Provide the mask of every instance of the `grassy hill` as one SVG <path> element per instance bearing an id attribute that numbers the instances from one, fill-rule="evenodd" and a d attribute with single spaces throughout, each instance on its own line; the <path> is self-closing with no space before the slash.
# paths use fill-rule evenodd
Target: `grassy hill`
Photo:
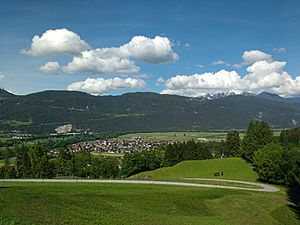
<path id="1" fill-rule="evenodd" d="M 252 166 L 240 158 L 219 158 L 217 159 L 186 161 L 181 162 L 172 167 L 168 167 L 162 168 L 152 171 L 143 172 L 135 176 L 140 177 L 145 177 L 149 179 L 158 180 L 176 180 L 182 178 L 211 178 L 228 179 L 255 182 L 258 178 L 257 174 L 253 171 Z M 214 176 L 214 172 L 223 172 L 223 176 Z"/>

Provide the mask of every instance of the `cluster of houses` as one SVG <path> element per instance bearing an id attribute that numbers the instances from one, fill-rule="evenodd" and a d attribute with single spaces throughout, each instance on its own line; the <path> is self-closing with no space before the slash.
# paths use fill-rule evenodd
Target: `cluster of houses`
<path id="1" fill-rule="evenodd" d="M 85 151 L 94 152 L 96 151 L 112 153 L 117 153 L 134 152 L 144 150 L 149 150 L 154 149 L 160 146 L 160 145 L 169 143 L 170 142 L 160 141 L 161 142 L 155 141 L 149 141 L 144 139 L 140 137 L 133 137 L 135 138 L 125 139 L 117 139 L 99 140 L 84 142 L 77 143 L 70 146 L 69 149 L 72 152 Z"/>

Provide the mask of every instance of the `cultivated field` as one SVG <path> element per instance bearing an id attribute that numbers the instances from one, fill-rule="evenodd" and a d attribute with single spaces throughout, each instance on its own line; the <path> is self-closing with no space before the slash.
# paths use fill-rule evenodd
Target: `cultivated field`
<path id="1" fill-rule="evenodd" d="M 185 141 L 192 140 L 192 139 L 196 140 L 199 138 L 203 140 L 203 138 L 208 140 L 211 141 L 220 141 L 225 139 L 227 133 L 225 132 L 156 132 L 152 133 L 135 133 L 123 135 L 117 138 L 124 139 L 135 137 L 141 137 L 147 140 L 156 141 Z"/>

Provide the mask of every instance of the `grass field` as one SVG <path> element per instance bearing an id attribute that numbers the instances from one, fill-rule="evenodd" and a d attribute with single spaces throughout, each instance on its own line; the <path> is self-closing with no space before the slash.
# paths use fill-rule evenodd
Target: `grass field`
<path id="1" fill-rule="evenodd" d="M 264 225 L 275 224 L 294 225 L 299 224 L 296 214 L 290 209 L 284 187 L 278 192 L 272 193 L 238 190 L 160 185 L 130 184 L 73 183 L 0 183 L 0 225 L 19 224 L 92 224 L 109 225 L 113 224 L 128 225 L 170 225 L 177 224 L 184 225 L 219 224 Z M 184 177 L 195 177 L 229 179 L 249 181 L 256 181 L 257 177 L 251 166 L 239 158 L 228 158 L 197 161 L 186 161 L 169 168 L 164 168 L 139 174 L 142 178 L 146 177 L 159 180 L 177 180 Z M 214 172 L 223 171 L 224 176 L 214 177 Z"/>
<path id="2" fill-rule="evenodd" d="M 211 141 L 219 141 L 225 139 L 227 133 L 225 132 L 155 132 L 153 133 L 135 133 L 123 135 L 118 137 L 120 139 L 126 139 L 134 137 L 141 137 L 145 139 L 145 140 L 156 141 L 168 141 L 172 140 L 175 141 L 185 141 L 192 140 L 192 139 L 196 140 L 199 138 L 204 138 Z"/>
<path id="3" fill-rule="evenodd" d="M 240 180 L 245 181 L 256 182 L 258 176 L 253 170 L 251 165 L 246 163 L 243 159 L 239 158 L 220 158 L 216 159 L 204 160 L 184 161 L 179 163 L 172 167 L 168 167 L 157 169 L 158 170 L 144 172 L 137 175 L 135 177 L 147 178 L 155 180 L 177 180 L 181 178 L 214 178 L 225 179 Z M 217 172 L 223 172 L 223 176 L 213 176 Z"/>
<path id="4" fill-rule="evenodd" d="M 197 140 L 198 138 L 203 139 L 203 138 L 207 140 L 208 141 L 218 141 L 225 140 L 227 133 L 228 132 L 212 132 L 206 131 L 208 132 L 202 131 L 204 132 L 163 132 L 143 133 L 135 133 L 123 135 L 118 137 L 120 139 L 126 139 L 134 137 L 141 137 L 145 139 L 145 140 L 154 141 L 177 141 L 181 142 L 191 140 Z M 274 136 L 278 136 L 280 135 L 280 131 L 274 131 Z M 244 132 L 240 132 L 240 138 L 242 139 L 245 133 Z"/>
<path id="5" fill-rule="evenodd" d="M 27 119 L 26 121 L 12 120 L 0 120 L 0 123 L 4 124 L 8 124 L 10 126 L 17 127 L 22 126 L 31 125 L 33 122 L 31 118 Z"/>
<path id="6" fill-rule="evenodd" d="M 0 221 L 4 224 L 103 224 L 141 225 L 196 224 L 267 224 L 300 224 L 293 212 L 289 209 L 284 192 L 276 193 L 259 193 L 248 191 L 201 188 L 151 185 L 113 184 L 53 183 L 0 183 Z"/>

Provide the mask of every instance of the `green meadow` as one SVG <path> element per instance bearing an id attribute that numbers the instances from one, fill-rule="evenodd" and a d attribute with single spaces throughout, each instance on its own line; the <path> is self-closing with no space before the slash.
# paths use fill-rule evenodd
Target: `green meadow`
<path id="1" fill-rule="evenodd" d="M 179 163 L 172 167 L 164 167 L 156 170 L 144 172 L 138 174 L 133 177 L 142 177 L 155 180 L 177 180 L 181 178 L 212 178 L 223 179 L 240 180 L 245 181 L 256 182 L 258 176 L 253 170 L 251 165 L 247 163 L 241 158 L 217 158 L 219 159 L 200 160 L 184 161 Z M 220 176 L 215 176 L 215 173 L 219 173 Z M 223 171 L 223 176 L 220 175 Z"/>
<path id="2" fill-rule="evenodd" d="M 187 224 L 267 224 L 300 224 L 293 212 L 289 209 L 287 200 L 284 192 L 274 193 L 260 193 L 249 191 L 217 189 L 155 185 L 126 184 L 70 183 L 0 183 L 0 224 L 105 224 L 140 225 L 145 224 L 150 225 Z"/>
<path id="3" fill-rule="evenodd" d="M 166 185 L 124 184 L 78 183 L 10 183 L 0 182 L 0 224 L 77 224 L 99 224 L 108 225 L 112 224 L 129 225 L 167 225 L 180 224 L 185 225 L 196 224 L 239 224 L 243 225 L 252 224 L 262 225 L 279 224 L 300 224 L 296 215 L 289 206 L 293 204 L 289 202 L 284 188 L 280 186 L 280 191 L 273 193 L 240 190 L 194 187 L 186 187 Z M 256 181 L 257 177 L 251 166 L 239 158 L 230 158 L 195 161 L 185 161 L 174 166 L 138 174 L 137 178 L 144 178 L 156 180 L 177 180 L 183 177 L 195 177 L 229 179 L 249 181 Z M 219 177 L 214 177 L 215 171 L 222 171 L 224 175 Z"/>

